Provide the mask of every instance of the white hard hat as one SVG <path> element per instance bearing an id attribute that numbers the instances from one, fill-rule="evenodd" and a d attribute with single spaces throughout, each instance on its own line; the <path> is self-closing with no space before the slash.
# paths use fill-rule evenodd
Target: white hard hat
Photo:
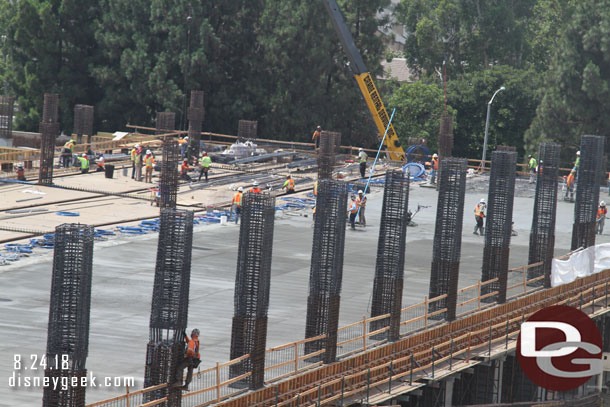
<path id="1" fill-rule="evenodd" d="M 432 157 L 435 158 L 439 157 L 438 156 L 435 152 Z"/>
<path id="2" fill-rule="evenodd" d="M 140 147 L 140 144 L 135 144 L 135 147 L 138 148 Z"/>
<path id="3" fill-rule="evenodd" d="M 86 157 L 87 156 L 84 152 L 82 155 L 82 157 Z"/>
<path id="4" fill-rule="evenodd" d="M 183 138 L 185 139 L 183 140 L 189 140 L 189 137 L 187 136 Z"/>
<path id="5" fill-rule="evenodd" d="M 486 204 L 486 200 L 483 198 L 481 198 L 480 203 L 485 204 Z"/>
<path id="6" fill-rule="evenodd" d="M 254 186 L 258 186 L 259 185 L 257 181 L 253 181 L 252 185 Z"/>
<path id="7" fill-rule="evenodd" d="M 147 150 L 146 153 L 147 154 L 151 154 L 151 150 Z"/>
<path id="8" fill-rule="evenodd" d="M 239 187 L 238 190 L 239 192 L 243 192 L 243 188 L 241 187 Z"/>
<path id="9" fill-rule="evenodd" d="M 363 194 L 363 191 L 362 190 L 358 190 L 358 194 Z"/>
<path id="10" fill-rule="evenodd" d="M 363 151 L 363 148 L 359 148 L 359 151 Z"/>
<path id="11" fill-rule="evenodd" d="M 578 156 L 580 156 L 580 151 L 577 151 L 576 154 Z"/>
<path id="12" fill-rule="evenodd" d="M 600 204 L 600 206 L 606 206 L 606 205 L 605 201 L 601 201 Z"/>

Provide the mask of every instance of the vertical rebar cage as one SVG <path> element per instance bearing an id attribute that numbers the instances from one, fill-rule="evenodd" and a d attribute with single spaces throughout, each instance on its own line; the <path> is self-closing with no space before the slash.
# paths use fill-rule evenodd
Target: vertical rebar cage
<path id="1" fill-rule="evenodd" d="M 579 248 L 586 248 L 595 245 L 595 237 L 596 217 L 599 200 L 600 180 L 602 169 L 602 161 L 604 149 L 604 137 L 589 135 L 585 135 L 581 137 L 580 155 L 581 159 L 577 174 L 576 197 L 574 212 L 574 220 L 571 250 L 575 250 Z"/>
<path id="2" fill-rule="evenodd" d="M 44 94 L 43 109 L 43 115 L 42 122 L 58 122 L 58 115 L 59 95 L 55 94 L 51 94 L 46 93 Z"/>
<path id="3" fill-rule="evenodd" d="M 317 161 L 318 167 L 318 179 L 332 179 L 332 174 L 336 164 L 336 157 L 341 141 L 341 133 L 328 131 L 321 131 Z"/>
<path id="4" fill-rule="evenodd" d="M 39 127 L 41 135 L 41 153 L 39 173 L 39 184 L 47 185 L 52 184 L 53 169 L 55 145 L 55 138 L 59 135 L 58 110 L 59 99 L 57 94 L 45 94 L 43 105 L 43 119 Z"/>
<path id="5" fill-rule="evenodd" d="M 504 303 L 506 298 L 509 258 L 509 251 L 513 210 L 517 152 L 503 150 L 492 152 L 491 170 L 489 184 L 487 216 L 485 230 L 485 245 L 484 249 L 481 281 L 487 281 L 498 278 L 496 282 L 485 285 L 482 289 L 482 294 L 488 295 L 495 291 L 499 294 L 484 299 L 489 302 L 496 300 L 500 303 Z"/>
<path id="6" fill-rule="evenodd" d="M 447 294 L 446 298 L 430 304 L 430 312 L 435 312 L 447 307 L 446 319 L 450 321 L 456 319 L 457 291 L 459 272 L 459 263 L 461 252 L 461 240 L 463 221 L 467 163 L 465 159 L 449 157 L 440 162 L 439 189 L 432 261 L 429 294 L 430 299 Z"/>
<path id="7" fill-rule="evenodd" d="M 371 323 L 371 331 L 375 331 L 384 327 L 390 326 L 388 337 L 393 341 L 399 338 L 404 272 L 405 248 L 406 243 L 409 188 L 409 178 L 399 169 L 386 172 L 384 193 L 380 226 L 377 253 L 371 312 L 372 317 L 387 314 L 391 314 L 390 318 L 379 320 Z"/>
<path id="8" fill-rule="evenodd" d="M 187 117 L 189 121 L 189 127 L 188 131 L 189 141 L 188 154 L 191 159 L 195 160 L 199 157 L 202 126 L 205 114 L 204 105 L 204 92 L 199 90 L 191 90 L 190 105 L 188 111 Z"/>
<path id="9" fill-rule="evenodd" d="M 74 108 L 74 126 L 73 133 L 74 133 L 80 136 L 84 135 L 91 136 L 93 135 L 94 108 L 94 107 L 89 105 L 77 104 Z"/>
<path id="10" fill-rule="evenodd" d="M 173 208 L 161 209 L 160 220 L 160 225 L 150 321 L 150 338 L 147 348 L 147 354 L 145 370 L 145 387 L 152 386 L 164 383 L 172 383 L 177 369 L 184 357 L 184 339 L 183 332 L 187 326 L 193 231 L 193 211 L 179 211 Z M 159 390 L 163 394 L 151 393 L 149 401 L 162 397 L 168 396 L 167 406 L 180 406 L 181 390 L 174 387 Z"/>
<path id="11" fill-rule="evenodd" d="M 156 112 L 156 134 L 163 134 L 169 132 L 173 132 L 175 128 L 175 112 Z"/>
<path id="12" fill-rule="evenodd" d="M 309 339 L 326 333 L 327 339 L 320 341 L 308 342 L 304 351 L 308 354 L 326 348 L 323 358 L 325 363 L 333 363 L 336 357 L 336 350 L 337 336 L 345 238 L 348 185 L 343 182 L 329 179 L 320 179 L 316 204 L 309 286 L 309 294 L 307 308 L 305 337 Z"/>
<path id="13" fill-rule="evenodd" d="M 262 387 L 264 383 L 265 354 L 271 270 L 273 237 L 275 209 L 275 198 L 266 193 L 245 193 L 242 199 L 241 221 L 234 298 L 234 315 L 232 323 L 231 348 L 231 360 L 250 353 L 250 358 L 241 364 L 231 366 L 231 377 L 237 377 L 249 371 L 253 374 L 244 381 L 252 390 Z"/>
<path id="14" fill-rule="evenodd" d="M 255 139 L 257 136 L 257 130 L 258 122 L 256 121 L 243 120 L 239 120 L 238 125 L 238 130 L 237 135 L 239 140 Z"/>
<path id="15" fill-rule="evenodd" d="M 177 141 L 172 138 L 167 138 L 163 141 L 162 154 L 162 165 L 159 189 L 159 206 L 162 208 L 175 208 L 177 200 L 178 178 L 179 180 L 178 167 L 180 159 L 180 149 Z"/>
<path id="16" fill-rule="evenodd" d="M 51 289 L 46 357 L 49 362 L 58 358 L 59 362 L 68 355 L 68 365 L 65 369 L 63 363 L 60 369 L 50 366 L 45 371 L 45 377 L 86 377 L 86 360 L 88 353 L 89 323 L 90 315 L 92 268 L 94 231 L 90 226 L 78 224 L 63 224 L 56 228 Z M 67 388 L 46 386 L 43 393 L 43 407 L 85 407 L 85 387 L 71 385 Z"/>
<path id="17" fill-rule="evenodd" d="M 550 279 L 552 260 L 554 253 L 555 231 L 558 185 L 557 179 L 559 169 L 560 145 L 553 143 L 539 143 L 539 161 L 537 173 L 534 209 L 529 244 L 528 265 L 544 262 L 541 266 L 529 267 L 527 273 L 527 279 L 531 280 L 544 275 L 544 279 L 529 284 L 536 286 L 544 285 L 547 289 L 551 286 Z"/>
<path id="18" fill-rule="evenodd" d="M 14 112 L 14 97 L 10 96 L 0 96 L 0 138 L 8 139 L 12 137 L 12 124 Z"/>
<path id="19" fill-rule="evenodd" d="M 438 147 L 438 154 L 441 159 L 452 156 L 452 151 L 454 142 L 453 131 L 453 116 L 442 116 L 440 122 L 439 140 Z"/>

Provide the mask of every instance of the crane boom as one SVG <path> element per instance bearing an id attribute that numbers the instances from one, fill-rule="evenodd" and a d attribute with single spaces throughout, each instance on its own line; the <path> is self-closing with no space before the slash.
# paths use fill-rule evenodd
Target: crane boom
<path id="1" fill-rule="evenodd" d="M 341 42 L 348 59 L 358 85 L 379 132 L 378 136 L 381 140 L 389 122 L 389 116 L 378 92 L 371 75 L 367 70 L 363 60 L 357 48 L 353 38 L 346 24 L 342 14 L 335 0 L 323 0 L 325 8 L 330 17 L 334 28 Z M 384 143 L 390 159 L 405 161 L 406 156 L 392 124 L 390 123 Z"/>

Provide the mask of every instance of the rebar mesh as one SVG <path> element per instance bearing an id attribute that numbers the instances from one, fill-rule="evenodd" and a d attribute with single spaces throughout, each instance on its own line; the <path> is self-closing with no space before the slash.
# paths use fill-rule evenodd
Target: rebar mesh
<path id="1" fill-rule="evenodd" d="M 238 130 L 237 135 L 239 140 L 254 139 L 257 137 L 257 129 L 258 123 L 257 121 L 239 120 L 238 125 Z"/>
<path id="2" fill-rule="evenodd" d="M 41 135 L 41 148 L 40 161 L 38 184 L 49 185 L 53 183 L 53 170 L 55 147 L 55 141 L 60 131 L 60 127 L 59 123 L 53 122 L 41 122 L 39 127 Z"/>
<path id="3" fill-rule="evenodd" d="M 93 136 L 94 107 L 89 105 L 77 104 L 74 108 L 74 126 L 73 133 L 74 133 L 80 136 L 84 135 Z"/>
<path id="4" fill-rule="evenodd" d="M 438 154 L 440 158 L 448 157 L 452 156 L 452 152 L 454 140 L 453 133 L 453 116 L 442 116 L 440 122 L 440 126 L 438 146 Z"/>
<path id="5" fill-rule="evenodd" d="M 318 156 L 317 160 L 318 166 L 318 178 L 319 180 L 332 178 L 332 173 L 336 165 L 336 156 L 338 151 L 338 147 L 341 143 L 341 133 L 328 131 L 322 131 L 320 137 Z"/>
<path id="6" fill-rule="evenodd" d="M 169 138 L 167 138 L 163 141 L 162 156 L 162 165 L 159 189 L 159 206 L 162 208 L 176 208 L 178 181 L 179 177 L 178 170 L 178 166 L 180 158 L 180 149 L 177 140 Z"/>
<path id="7" fill-rule="evenodd" d="M 85 402 L 86 386 L 81 386 L 81 378 L 87 377 L 87 370 L 72 371 L 52 368 L 45 368 L 45 377 L 49 377 L 49 383 L 59 383 L 58 387 L 61 389 L 61 383 L 67 382 L 71 384 L 71 380 L 76 380 L 76 386 L 68 385 L 66 390 L 62 391 L 53 390 L 54 385 L 45 386 L 43 390 L 43 407 L 85 407 Z"/>
<path id="8" fill-rule="evenodd" d="M 62 364 L 62 369 L 45 369 L 45 376 L 77 377 L 86 374 L 86 360 L 88 353 L 89 323 L 90 313 L 93 248 L 94 232 L 92 227 L 79 224 L 62 224 L 56 228 L 51 287 L 51 292 L 46 357 L 48 361 L 56 360 L 63 361 L 67 354 L 68 360 L 67 368 Z M 67 388 L 49 386 L 44 388 L 43 406 L 84 406 L 85 396 L 85 387 L 69 387 Z"/>
<path id="9" fill-rule="evenodd" d="M 184 338 L 183 333 L 187 326 L 192 246 L 193 224 L 193 211 L 179 211 L 173 208 L 161 209 L 159 235 L 150 320 L 150 340 L 147 347 L 147 355 L 145 371 L 145 386 L 152 386 L 164 383 L 172 383 L 177 369 L 184 357 Z M 166 406 L 180 406 L 181 390 L 174 387 L 160 389 L 161 397 L 169 396 Z"/>
<path id="10" fill-rule="evenodd" d="M 555 225 L 556 219 L 559 161 L 561 148 L 559 144 L 551 143 L 539 143 L 539 160 L 537 175 L 534 208 L 529 244 L 528 265 L 544 262 L 541 266 L 528 268 L 527 275 L 528 280 L 544 275 L 544 279 L 532 283 L 537 286 L 543 285 L 549 289 L 550 285 L 550 278 L 555 239 Z"/>
<path id="11" fill-rule="evenodd" d="M 190 104 L 187 115 L 189 122 L 189 126 L 188 133 L 189 139 L 188 156 L 195 161 L 199 157 L 202 126 L 204 119 L 205 112 L 204 107 L 204 91 L 191 90 Z"/>
<path id="12" fill-rule="evenodd" d="M 261 388 L 264 383 L 265 351 L 267 328 L 267 317 L 269 298 L 275 208 L 275 198 L 265 193 L 247 193 L 243 196 L 234 300 L 234 312 L 231 341 L 231 360 L 250 353 L 249 359 L 243 364 L 235 365 L 231 371 L 232 378 L 249 371 L 253 374 L 243 382 L 253 389 Z"/>
<path id="13" fill-rule="evenodd" d="M 602 160 L 604 149 L 604 137 L 598 136 L 586 135 L 581 137 L 580 155 L 581 159 L 577 174 L 576 197 L 574 212 L 574 220 L 571 250 L 575 250 L 581 247 L 586 248 L 595 245 L 596 229 L 596 217 L 599 200 L 600 180 L 602 169 Z"/>
<path id="14" fill-rule="evenodd" d="M 50 94 L 44 93 L 43 112 L 43 117 L 42 121 L 47 123 L 52 122 L 58 122 L 58 114 L 59 96 L 56 94 Z"/>
<path id="15" fill-rule="evenodd" d="M 375 321 L 371 323 L 371 331 L 375 331 L 390 325 L 388 336 L 391 341 L 398 340 L 400 333 L 400 319 L 401 315 L 405 252 L 409 188 L 409 178 L 404 176 L 403 170 L 393 170 L 386 173 L 382 211 L 380 225 L 371 313 L 372 317 L 387 314 L 391 314 L 390 318 Z"/>
<path id="16" fill-rule="evenodd" d="M 12 124 L 14 112 L 14 97 L 10 96 L 0 96 L 0 138 L 6 138 L 4 139 L 12 138 Z"/>
<path id="17" fill-rule="evenodd" d="M 306 320 L 305 338 L 311 338 L 324 334 L 328 335 L 325 340 L 311 342 L 306 345 L 307 354 L 326 348 L 323 358 L 325 363 L 331 363 L 335 361 L 336 351 L 339 310 L 343 265 L 348 185 L 343 182 L 327 179 L 321 179 L 318 186 L 318 193 L 316 201 L 316 213 L 314 225 L 313 239 L 309 286 L 309 293 Z"/>
<path id="18" fill-rule="evenodd" d="M 440 162 L 439 189 L 435 230 L 433 245 L 433 256 L 431 270 L 429 297 L 432 298 L 446 294 L 446 298 L 430 304 L 430 312 L 434 312 L 447 307 L 447 320 L 454 320 L 456 315 L 457 291 L 459 272 L 459 264 L 461 252 L 461 240 L 463 219 L 467 163 L 466 159 L 448 157 Z"/>
<path id="19" fill-rule="evenodd" d="M 175 112 L 156 112 L 156 134 L 161 134 L 171 132 L 175 129 Z"/>
<path id="20" fill-rule="evenodd" d="M 497 296 L 490 296 L 485 299 L 488 303 L 495 300 L 499 303 L 506 302 L 509 258 L 509 251 L 513 210 L 517 153 L 512 151 L 502 150 L 504 151 L 493 151 L 489 184 L 487 218 L 485 228 L 485 245 L 484 249 L 481 281 L 487 281 L 498 278 L 496 282 L 485 285 L 482 289 L 482 295 L 489 294 L 494 291 L 498 292 Z"/>

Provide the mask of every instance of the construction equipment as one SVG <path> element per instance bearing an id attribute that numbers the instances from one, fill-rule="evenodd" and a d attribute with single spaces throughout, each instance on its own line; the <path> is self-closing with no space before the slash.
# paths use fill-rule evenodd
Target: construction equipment
<path id="1" fill-rule="evenodd" d="M 371 75 L 367 70 L 362 58 L 356 46 L 352 36 L 346 24 L 342 14 L 335 0 L 323 0 L 324 6 L 330 17 L 334 28 L 342 44 L 349 61 L 349 65 L 357 82 L 378 130 L 380 139 L 382 138 L 390 119 L 374 83 Z M 384 143 L 385 147 L 388 152 L 388 158 L 393 160 L 406 161 L 406 156 L 392 124 L 390 123 Z"/>
<path id="2" fill-rule="evenodd" d="M 407 221 L 407 226 L 413 227 L 417 226 L 417 223 L 413 222 L 413 219 L 418 212 L 422 209 L 424 209 L 430 207 L 429 205 L 422 205 L 418 204 L 417 209 L 414 213 L 410 210 L 407 211 L 407 217 L 406 215 Z"/>

